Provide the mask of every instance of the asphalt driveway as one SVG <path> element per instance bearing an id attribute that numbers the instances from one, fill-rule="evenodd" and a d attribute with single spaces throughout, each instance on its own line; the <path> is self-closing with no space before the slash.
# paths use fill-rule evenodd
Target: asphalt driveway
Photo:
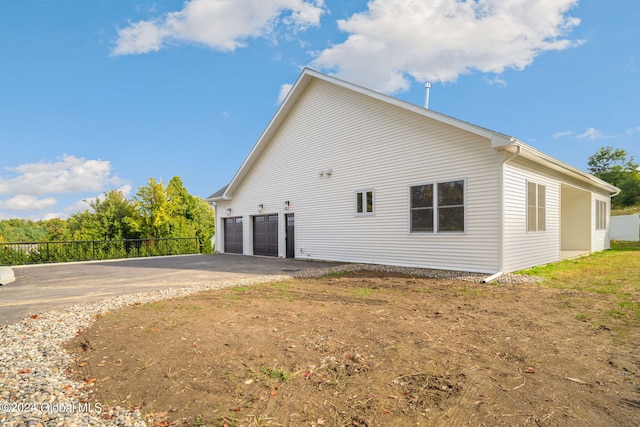
<path id="1" fill-rule="evenodd" d="M 150 291 L 230 280 L 239 280 L 256 276 L 288 274 L 308 268 L 329 267 L 339 264 L 289 259 L 222 254 L 195 255 L 56 264 L 24 266 L 12 267 L 17 281 L 0 287 L 0 325 L 11 324 L 31 315 L 61 308 L 66 306 L 117 295 Z"/>

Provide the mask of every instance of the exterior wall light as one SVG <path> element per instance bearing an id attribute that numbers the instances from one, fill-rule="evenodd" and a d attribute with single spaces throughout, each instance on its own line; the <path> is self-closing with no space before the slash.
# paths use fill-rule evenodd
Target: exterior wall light
<path id="1" fill-rule="evenodd" d="M 264 209 L 264 205 L 263 204 L 259 204 L 258 207 L 258 212 L 261 213 L 262 213 Z"/>
<path id="2" fill-rule="evenodd" d="M 287 211 L 290 209 L 290 203 L 289 201 L 285 201 L 284 204 L 284 210 Z"/>
<path id="3" fill-rule="evenodd" d="M 232 210 L 231 208 L 227 208 L 226 210 L 226 214 L 229 215 L 231 215 Z"/>

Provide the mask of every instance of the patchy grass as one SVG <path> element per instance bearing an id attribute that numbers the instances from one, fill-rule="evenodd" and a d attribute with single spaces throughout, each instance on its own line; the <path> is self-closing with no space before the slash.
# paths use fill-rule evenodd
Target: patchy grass
<path id="1" fill-rule="evenodd" d="M 640 320 L 640 242 L 614 242 L 611 249 L 584 257 L 536 267 L 520 272 L 524 274 L 539 276 L 544 278 L 543 286 L 559 289 L 575 290 L 585 292 L 608 295 L 612 297 L 612 306 L 608 312 L 609 316 L 620 319 L 630 316 Z"/>
<path id="2" fill-rule="evenodd" d="M 640 205 L 634 205 L 636 206 L 632 206 L 623 208 L 613 208 L 611 212 L 611 216 L 629 215 L 631 214 L 640 213 Z"/>

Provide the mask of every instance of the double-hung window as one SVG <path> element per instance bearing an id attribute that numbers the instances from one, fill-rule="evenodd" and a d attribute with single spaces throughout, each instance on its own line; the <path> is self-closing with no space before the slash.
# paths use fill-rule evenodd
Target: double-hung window
<path id="1" fill-rule="evenodd" d="M 356 215 L 374 215 L 374 190 L 364 190 L 362 191 L 356 191 Z"/>
<path id="2" fill-rule="evenodd" d="M 527 232 L 537 232 L 546 230 L 546 186 L 532 182 L 527 182 Z"/>
<path id="3" fill-rule="evenodd" d="M 410 232 L 465 232 L 465 180 L 452 181 L 419 185 L 410 187 Z"/>

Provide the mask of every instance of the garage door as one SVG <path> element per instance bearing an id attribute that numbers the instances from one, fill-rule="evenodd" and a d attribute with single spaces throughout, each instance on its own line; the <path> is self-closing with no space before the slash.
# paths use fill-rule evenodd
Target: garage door
<path id="1" fill-rule="evenodd" d="M 254 255 L 278 256 L 278 215 L 264 215 L 254 217 L 253 237 Z"/>
<path id="2" fill-rule="evenodd" d="M 224 249 L 226 253 L 234 253 L 243 254 L 243 226 L 242 217 L 237 217 L 235 218 L 225 218 L 224 237 Z"/>

